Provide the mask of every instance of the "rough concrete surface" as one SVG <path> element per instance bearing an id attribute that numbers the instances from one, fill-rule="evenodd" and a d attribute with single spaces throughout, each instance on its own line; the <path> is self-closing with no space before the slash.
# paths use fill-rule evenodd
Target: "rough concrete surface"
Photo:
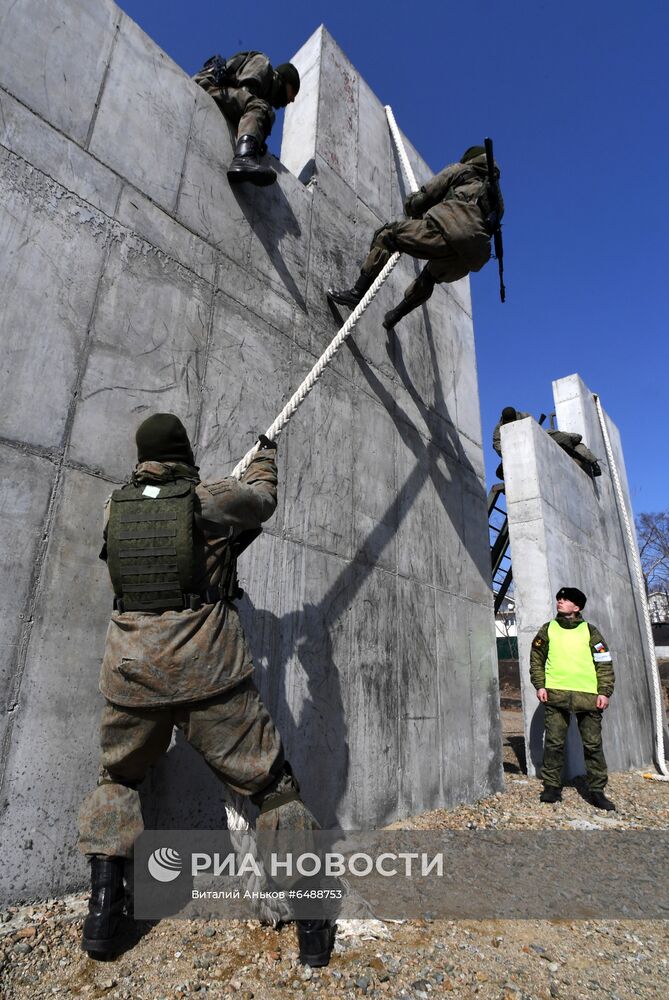
<path id="1" fill-rule="evenodd" d="M 375 227 L 401 210 L 404 187 L 381 105 L 325 29 L 318 29 L 294 58 L 304 74 L 299 100 L 287 110 L 278 183 L 272 189 L 230 189 L 224 172 L 233 152 L 229 128 L 214 103 L 109 0 L 0 0 L 0 258 L 2 352 L 0 438 L 7 473 L 2 484 L 2 670 L 6 682 L 2 721 L 3 899 L 14 900 L 59 893 L 83 884 L 87 869 L 76 851 L 76 807 L 96 779 L 97 678 L 111 593 L 99 550 L 102 502 L 132 468 L 134 431 L 143 417 L 159 409 L 178 412 L 192 436 L 203 478 L 225 475 L 276 415 L 337 330 L 323 292 L 330 282 L 351 282 Z M 413 261 L 404 260 L 279 442 L 281 499 L 264 535 L 244 557 L 242 614 L 254 653 L 259 686 L 279 725 L 306 798 L 321 822 L 371 827 L 420 810 L 469 800 L 501 787 L 501 743 L 478 396 L 468 281 L 442 288 L 387 340 L 379 320 L 416 273 Z M 218 827 L 224 814 L 216 779 L 179 739 L 144 785 L 148 824 Z M 432 172 L 409 143 L 408 153 L 420 182 Z"/>
<path id="2" fill-rule="evenodd" d="M 577 374 L 553 383 L 558 429 L 581 434 L 584 442 L 598 458 L 603 474 L 593 480 L 530 418 L 502 427 L 502 443 L 517 616 L 521 684 L 528 746 L 528 772 L 532 775 L 542 762 L 543 709 L 529 680 L 530 643 L 540 626 L 555 616 L 555 594 L 561 586 L 578 586 L 587 596 L 584 618 L 596 624 L 611 648 L 617 687 L 604 716 L 603 733 L 605 755 L 610 771 L 650 765 L 654 758 L 654 709 L 643 620 L 631 567 L 631 555 L 616 503 L 612 477 L 592 394 Z M 582 750 L 574 719 L 567 743 L 566 778 L 585 773 Z M 623 485 L 627 510 L 631 510 L 619 433 L 607 415 L 606 419 L 616 465 Z"/>

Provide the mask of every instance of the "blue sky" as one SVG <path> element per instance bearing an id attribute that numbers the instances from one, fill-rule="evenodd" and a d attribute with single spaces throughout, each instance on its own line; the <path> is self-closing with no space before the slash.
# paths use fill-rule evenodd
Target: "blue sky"
<path id="1" fill-rule="evenodd" d="M 497 458 L 487 444 L 502 406 L 512 405 L 535 414 L 552 409 L 551 380 L 578 371 L 621 429 L 635 514 L 669 508 L 667 437 L 669 382 L 669 341 L 666 316 L 669 146 L 666 124 L 669 6 L 656 1 L 585 0 L 551 3 L 540 0 L 471 0 L 466 5 L 446 0 L 418 5 L 378 3 L 265 2 L 223 4 L 202 0 L 121 0 L 120 5 L 186 71 L 193 74 L 209 54 L 254 49 L 265 51 L 276 64 L 289 58 L 322 22 L 381 99 L 392 106 L 399 124 L 434 170 L 458 158 L 464 148 L 491 134 L 501 169 L 506 208 L 504 233 L 507 303 L 499 304 L 495 263 L 471 278 L 487 476 L 490 482 Z"/>

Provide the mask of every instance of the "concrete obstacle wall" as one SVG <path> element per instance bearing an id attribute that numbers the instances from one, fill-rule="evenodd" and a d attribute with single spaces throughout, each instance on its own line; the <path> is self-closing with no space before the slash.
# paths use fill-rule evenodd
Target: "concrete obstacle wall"
<path id="1" fill-rule="evenodd" d="M 97 777 L 98 671 L 112 595 L 104 565 L 98 561 L 103 500 L 133 467 L 135 426 L 150 412 L 174 410 L 188 426 L 204 478 L 225 476 L 275 416 L 337 330 L 323 294 L 329 281 L 351 281 L 373 229 L 401 210 L 403 189 L 382 106 L 325 30 L 320 28 L 295 57 L 305 81 L 298 100 L 287 112 L 278 182 L 272 189 L 231 191 L 224 173 L 233 151 L 228 127 L 211 99 L 113 4 L 104 0 L 0 0 L 0 324 L 3 344 L 0 400 L 1 622 L 3 898 L 16 900 L 63 891 L 82 883 L 87 869 L 76 851 L 76 811 Z M 402 261 L 353 336 L 279 441 L 281 503 L 262 537 L 244 556 L 242 614 L 255 658 L 258 684 L 280 728 L 306 799 L 324 825 L 374 826 L 420 810 L 480 796 L 501 786 L 501 747 L 477 379 L 468 282 L 437 290 L 428 307 L 406 320 L 388 348 L 379 320 L 416 272 L 412 261 Z M 147 826 L 218 827 L 224 820 L 219 785 L 180 737 L 144 783 Z M 420 180 L 431 172 L 410 145 L 409 155 Z"/>
<path id="2" fill-rule="evenodd" d="M 603 476 L 591 480 L 533 419 L 525 419 L 502 428 L 502 445 L 516 605 L 521 683 L 530 775 L 540 768 L 543 755 L 543 709 L 528 676 L 531 641 L 541 625 L 555 616 L 555 594 L 561 586 L 576 586 L 588 596 L 584 617 L 599 627 L 612 652 L 616 682 L 614 695 L 604 717 L 604 747 L 609 769 L 615 771 L 651 764 L 654 757 L 654 707 L 648 669 L 648 653 L 641 608 L 631 573 L 629 545 L 618 512 L 613 484 L 593 395 L 577 374 L 552 383 L 558 429 L 581 434 L 584 442 L 599 459 Z M 606 423 L 628 510 L 632 511 L 619 430 L 606 415 Z M 567 743 L 567 777 L 585 773 L 582 750 L 574 719 Z"/>

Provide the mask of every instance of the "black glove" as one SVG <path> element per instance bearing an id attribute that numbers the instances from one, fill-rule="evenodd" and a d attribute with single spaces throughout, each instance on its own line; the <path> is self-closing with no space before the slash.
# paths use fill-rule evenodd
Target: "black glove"
<path id="1" fill-rule="evenodd" d="M 430 200 L 425 192 L 421 189 L 410 194 L 406 199 L 404 205 L 405 214 L 411 218 L 418 218 L 422 217 L 424 213 L 430 206 Z"/>
<path id="2" fill-rule="evenodd" d="M 259 450 L 269 450 L 271 449 L 275 450 L 277 449 L 277 445 L 276 441 L 271 440 L 264 434 L 260 434 L 258 438 Z"/>

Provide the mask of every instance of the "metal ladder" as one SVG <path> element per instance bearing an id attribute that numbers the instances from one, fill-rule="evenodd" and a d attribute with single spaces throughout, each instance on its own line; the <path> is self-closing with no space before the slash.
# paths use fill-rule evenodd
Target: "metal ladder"
<path id="1" fill-rule="evenodd" d="M 513 578 L 511 559 L 509 552 L 509 540 L 508 521 L 506 509 L 504 487 L 503 483 L 496 483 L 492 487 L 488 495 L 489 534 L 491 547 L 491 565 L 495 615 L 499 610 Z"/>

